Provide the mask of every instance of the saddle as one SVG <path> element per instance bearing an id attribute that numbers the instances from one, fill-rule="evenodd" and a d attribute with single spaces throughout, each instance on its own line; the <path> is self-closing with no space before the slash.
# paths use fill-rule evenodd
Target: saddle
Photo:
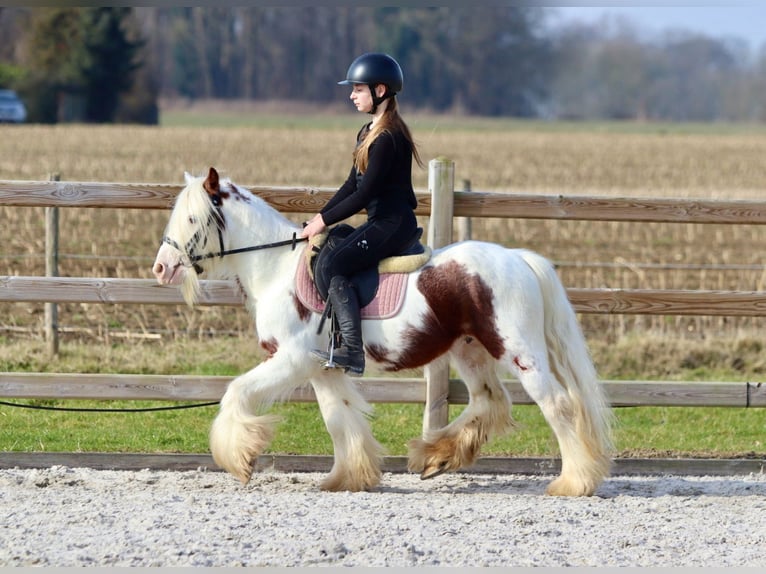
<path id="1" fill-rule="evenodd" d="M 377 266 L 359 272 L 349 278 L 356 290 L 363 318 L 380 317 L 396 314 L 403 298 L 407 274 L 418 269 L 428 262 L 431 256 L 431 248 L 420 243 L 423 229 L 419 227 L 400 254 L 381 260 Z M 296 279 L 297 295 L 305 306 L 315 312 L 323 312 L 331 277 L 326 272 L 325 262 L 330 252 L 355 229 L 351 225 L 341 224 L 334 227 L 328 232 L 314 236 L 306 249 L 306 264 L 299 267 Z"/>

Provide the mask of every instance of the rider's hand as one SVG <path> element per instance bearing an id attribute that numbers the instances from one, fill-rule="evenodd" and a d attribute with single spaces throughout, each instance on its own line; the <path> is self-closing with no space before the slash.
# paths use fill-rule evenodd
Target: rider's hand
<path id="1" fill-rule="evenodd" d="M 322 218 L 321 214 L 317 213 L 311 220 L 306 223 L 301 233 L 301 238 L 310 238 L 322 232 L 327 228 Z"/>

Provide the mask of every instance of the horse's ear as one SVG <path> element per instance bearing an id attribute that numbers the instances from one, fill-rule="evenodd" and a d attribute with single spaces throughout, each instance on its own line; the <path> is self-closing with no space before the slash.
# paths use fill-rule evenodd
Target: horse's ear
<path id="1" fill-rule="evenodd" d="M 219 177 L 218 173 L 215 168 L 211 167 L 207 177 L 203 184 L 204 189 L 211 195 L 215 195 L 220 192 Z"/>
<path id="2" fill-rule="evenodd" d="M 185 171 L 184 174 L 184 178 L 185 182 L 187 185 L 191 183 L 194 179 L 194 177 L 187 171 Z"/>

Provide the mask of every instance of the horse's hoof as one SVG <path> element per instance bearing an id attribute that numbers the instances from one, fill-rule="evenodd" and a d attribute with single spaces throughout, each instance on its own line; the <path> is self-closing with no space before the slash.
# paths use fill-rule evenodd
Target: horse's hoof
<path id="1" fill-rule="evenodd" d="M 242 485 L 247 485 L 251 478 L 254 470 L 251 462 L 250 464 L 231 471 L 232 475 L 239 480 Z"/>
<path id="2" fill-rule="evenodd" d="M 423 470 L 420 476 L 421 480 L 426 480 L 437 477 L 443 474 L 448 471 L 446 461 L 437 466 L 427 468 Z"/>

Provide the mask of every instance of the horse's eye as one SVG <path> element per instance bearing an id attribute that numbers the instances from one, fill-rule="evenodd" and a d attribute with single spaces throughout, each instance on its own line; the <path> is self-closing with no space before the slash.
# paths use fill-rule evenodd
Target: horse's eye
<path id="1" fill-rule="evenodd" d="M 197 220 L 195 216 L 191 216 L 191 214 L 188 218 L 188 222 L 193 225 L 196 224 Z"/>

